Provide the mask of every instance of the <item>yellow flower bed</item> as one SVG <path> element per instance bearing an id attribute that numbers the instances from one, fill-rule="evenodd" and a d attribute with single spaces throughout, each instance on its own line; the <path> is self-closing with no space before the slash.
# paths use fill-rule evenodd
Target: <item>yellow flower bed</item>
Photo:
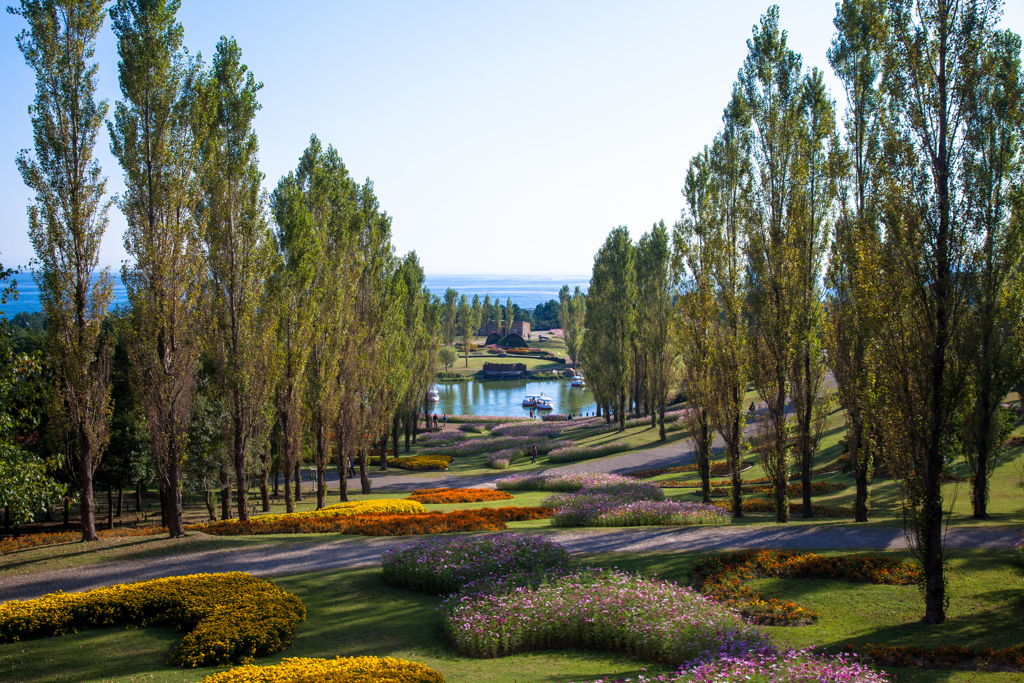
<path id="1" fill-rule="evenodd" d="M 296 624 L 305 620 L 306 612 L 299 598 L 276 587 L 273 583 L 238 572 L 219 574 L 199 574 L 118 585 L 80 593 L 51 593 L 35 600 L 13 601 L 0 605 L 0 642 L 16 642 L 23 639 L 62 635 L 89 628 L 119 626 L 169 625 L 187 634 L 170 659 L 172 663 L 186 668 L 248 662 L 254 657 L 283 650 L 290 644 Z"/>
<path id="2" fill-rule="evenodd" d="M 422 504 L 412 501 L 401 499 L 381 499 L 365 501 L 345 502 L 327 506 L 319 510 L 298 513 L 254 516 L 253 518 L 265 523 L 272 523 L 286 519 L 292 520 L 296 519 L 364 514 L 422 514 L 426 512 Z"/>
<path id="3" fill-rule="evenodd" d="M 265 666 L 246 665 L 210 675 L 203 679 L 200 683 L 305 683 L 315 681 L 319 683 L 444 683 L 443 676 L 421 664 L 387 657 L 367 657 L 337 658 L 333 660 L 310 658 L 286 658 L 279 665 Z"/>

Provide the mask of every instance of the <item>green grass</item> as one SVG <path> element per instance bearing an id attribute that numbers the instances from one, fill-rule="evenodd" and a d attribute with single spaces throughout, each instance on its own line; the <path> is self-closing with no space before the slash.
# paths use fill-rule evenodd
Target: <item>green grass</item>
<path id="1" fill-rule="evenodd" d="M 279 586 L 300 596 L 308 610 L 308 621 L 300 626 L 292 648 L 257 662 L 266 665 L 294 656 L 325 657 L 360 655 L 387 655 L 421 662 L 442 673 L 449 682 L 586 681 L 605 675 L 635 678 L 645 666 L 651 674 L 665 671 L 665 667 L 611 654 L 576 650 L 527 653 L 499 659 L 470 659 L 453 654 L 440 639 L 439 599 L 383 585 L 378 568 L 293 575 L 275 580 Z M 921 625 L 922 597 L 915 586 L 875 586 L 818 580 L 762 580 L 754 587 L 772 597 L 795 600 L 822 613 L 817 624 L 803 627 L 765 627 L 779 647 L 805 647 L 811 644 L 834 651 L 847 643 L 956 644 L 1001 647 L 1020 641 L 1024 605 L 1019 568 L 1014 567 L 1008 551 L 958 551 L 951 562 L 950 585 L 951 600 L 948 623 L 938 627 Z M 0 645 L 0 680 L 25 682 L 102 681 L 198 681 L 211 670 L 184 671 L 165 664 L 182 635 L 160 627 L 132 630 L 97 630 L 61 637 Z M 593 564 L 643 572 L 682 582 L 699 553 L 652 553 L 627 555 L 605 554 L 585 558 Z M 891 670 L 896 681 L 918 683 L 975 681 L 998 683 L 1020 680 L 1020 673 Z"/>

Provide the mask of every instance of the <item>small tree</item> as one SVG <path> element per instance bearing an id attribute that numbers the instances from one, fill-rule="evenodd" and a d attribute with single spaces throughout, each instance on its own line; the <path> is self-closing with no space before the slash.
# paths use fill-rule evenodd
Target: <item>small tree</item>
<path id="1" fill-rule="evenodd" d="M 458 360 L 458 354 L 455 348 L 448 346 L 440 348 L 438 358 L 442 365 L 444 365 L 446 371 L 448 371 L 452 365 Z"/>

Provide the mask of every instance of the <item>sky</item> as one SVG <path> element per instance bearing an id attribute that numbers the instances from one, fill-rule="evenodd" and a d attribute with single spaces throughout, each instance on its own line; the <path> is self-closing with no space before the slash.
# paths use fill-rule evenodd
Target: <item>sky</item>
<path id="1" fill-rule="evenodd" d="M 477 0 L 473 2 L 258 0 L 183 0 L 178 16 L 184 28 L 186 46 L 209 62 L 220 35 L 234 36 L 252 73 L 263 85 L 255 125 L 267 191 L 295 165 L 313 133 L 338 150 L 355 179 L 372 179 L 382 209 L 393 217 L 393 243 L 398 254 L 415 249 L 429 274 L 549 275 L 589 273 L 595 253 L 612 227 L 627 225 L 636 240 L 657 221 L 676 222 L 684 205 L 681 191 L 688 163 L 715 135 L 753 27 L 770 4 L 765 0 L 583 1 Z M 0 264 L 25 266 L 32 256 L 24 209 L 33 198 L 13 164 L 18 150 L 32 147 L 32 134 L 27 109 L 35 94 L 34 76 L 15 45 L 15 37 L 25 24 L 19 16 L 0 14 Z M 833 31 L 834 3 L 829 0 L 780 0 L 781 24 L 805 66 L 823 69 L 833 97 L 842 105 L 843 94 L 825 59 Z M 107 20 L 98 41 L 99 98 L 119 100 L 116 42 Z M 125 220 L 115 206 L 101 252 L 102 264 L 118 268 L 127 257 L 122 242 Z M 104 130 L 96 152 L 113 194 L 124 187 Z M 1001 26 L 1024 33 L 1024 0 L 1008 0 Z"/>

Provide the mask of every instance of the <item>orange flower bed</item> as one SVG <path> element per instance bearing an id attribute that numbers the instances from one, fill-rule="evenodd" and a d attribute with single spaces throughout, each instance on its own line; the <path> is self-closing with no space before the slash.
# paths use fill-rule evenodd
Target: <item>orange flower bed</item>
<path id="1" fill-rule="evenodd" d="M 506 522 L 540 519 L 548 517 L 553 513 L 552 509 L 533 507 L 503 507 L 420 514 L 366 514 L 343 516 L 300 518 L 283 515 L 271 524 L 257 524 L 259 518 L 243 523 L 192 528 L 216 535 L 280 534 L 289 533 L 336 533 L 375 536 L 390 536 L 497 530 L 507 530 Z"/>
<path id="2" fill-rule="evenodd" d="M 959 669 L 1024 671 L 1024 643 L 998 650 L 990 648 L 978 648 L 962 646 L 942 646 L 934 648 L 918 646 L 890 646 L 871 643 L 857 646 L 847 645 L 844 650 L 851 653 L 856 652 L 866 663 L 885 666 L 915 668 Z"/>
<path id="3" fill-rule="evenodd" d="M 917 581 L 922 573 L 918 565 L 882 555 L 848 556 L 825 556 L 807 552 L 768 550 L 761 549 L 722 553 L 698 560 L 690 573 L 691 584 L 699 591 L 720 602 L 732 606 L 755 623 L 774 625 L 793 625 L 813 622 L 819 615 L 792 602 L 781 603 L 775 599 L 766 599 L 752 590 L 746 583 L 750 579 L 763 577 L 786 578 L 822 578 L 854 582 L 894 585 L 907 585 Z"/>
<path id="4" fill-rule="evenodd" d="M 482 502 L 500 500 L 509 500 L 515 497 L 507 492 L 488 489 L 461 488 L 453 489 L 422 489 L 414 490 L 408 499 L 425 504 L 448 504 Z"/>
<path id="5" fill-rule="evenodd" d="M 0 556 L 24 549 L 81 541 L 81 530 L 45 533 L 35 533 L 22 536 L 16 539 L 8 538 L 0 540 Z M 167 532 L 167 528 L 156 526 L 148 526 L 139 528 L 118 528 L 111 530 L 97 530 L 99 538 L 140 537 L 156 535 Z"/>

